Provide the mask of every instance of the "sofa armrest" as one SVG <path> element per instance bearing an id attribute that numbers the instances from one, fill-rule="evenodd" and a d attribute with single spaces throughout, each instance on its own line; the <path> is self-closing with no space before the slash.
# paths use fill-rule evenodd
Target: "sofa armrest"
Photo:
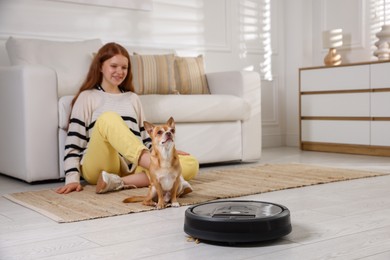
<path id="1" fill-rule="evenodd" d="M 30 182 L 34 181 L 59 178 L 58 159 L 58 118 L 57 77 L 55 71 L 47 67 L 35 66 L 14 66 L 10 67 L 0 67 L 0 120 L 1 124 L 0 143 L 0 172 L 4 174 Z"/>
<path id="2" fill-rule="evenodd" d="M 243 161 L 251 161 L 260 159 L 261 155 L 262 136 L 261 113 L 261 81 L 259 73 L 250 71 L 230 71 L 226 72 L 207 73 L 206 75 L 211 94 L 224 94 L 237 96 L 242 98 L 250 104 L 251 108 L 251 114 L 248 120 L 242 121 L 242 141 L 243 145 L 242 149 L 243 157 L 242 155 Z"/>

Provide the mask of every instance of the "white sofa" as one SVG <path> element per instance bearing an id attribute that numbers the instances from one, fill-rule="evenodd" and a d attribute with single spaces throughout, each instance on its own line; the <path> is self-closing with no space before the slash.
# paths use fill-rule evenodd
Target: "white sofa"
<path id="1" fill-rule="evenodd" d="M 31 39 L 21 39 L 9 38 L 6 44 L 10 65 L 0 67 L 0 120 L 1 124 L 0 137 L 0 173 L 29 182 L 64 178 L 62 162 L 67 121 L 70 111 L 70 101 L 78 89 L 87 71 L 93 54 L 103 43 L 99 40 L 93 40 L 74 42 L 60 42 Z M 260 77 L 258 73 L 245 71 L 231 71 L 229 72 L 205 73 L 211 94 L 201 95 L 140 95 L 147 120 L 156 123 L 165 122 L 171 115 L 175 118 L 177 125 L 177 149 L 189 152 L 198 158 L 201 164 L 236 161 L 241 162 L 254 161 L 261 158 L 261 130 Z M 127 47 L 131 54 L 134 48 Z"/>

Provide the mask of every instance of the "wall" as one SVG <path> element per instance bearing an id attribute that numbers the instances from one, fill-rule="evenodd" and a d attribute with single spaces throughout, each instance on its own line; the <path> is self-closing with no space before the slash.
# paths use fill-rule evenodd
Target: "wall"
<path id="1" fill-rule="evenodd" d="M 379 25 L 372 24 L 372 19 L 375 14 L 372 11 L 372 6 L 376 3 L 382 3 L 382 0 L 315 0 L 313 3 L 313 17 L 317 17 L 313 21 L 313 57 L 312 61 L 313 65 L 322 65 L 324 57 L 328 50 L 322 47 L 322 32 L 330 29 L 343 28 L 343 46 L 339 48 L 344 64 L 355 62 L 377 60 L 372 54 L 373 50 L 371 46 L 371 34 L 371 30 L 379 30 Z M 377 40 L 374 35 L 374 42 Z"/>
<path id="2" fill-rule="evenodd" d="M 342 56 L 343 64 L 356 62 L 376 60 L 372 54 L 375 49 L 370 45 L 377 40 L 373 31 L 379 29 L 378 24 L 373 24 L 371 20 L 373 16 L 372 7 L 379 0 L 297 0 L 291 1 L 285 0 L 283 3 L 283 11 L 280 12 L 284 26 L 281 26 L 285 37 L 284 43 L 285 53 L 283 56 L 284 66 L 284 90 L 283 88 L 285 109 L 283 113 L 285 121 L 285 127 L 283 128 L 285 139 L 285 144 L 289 146 L 294 146 L 298 145 L 299 137 L 299 68 L 303 67 L 320 66 L 324 65 L 323 60 L 328 50 L 323 48 L 322 43 L 322 32 L 330 29 L 343 28 L 343 46 L 339 48 L 339 52 Z"/>
<path id="3" fill-rule="evenodd" d="M 0 45 L 4 45 L 5 41 L 9 36 L 58 40 L 76 40 L 94 38 L 101 38 L 104 42 L 116 41 L 126 45 L 155 47 L 175 50 L 181 55 L 205 54 L 206 71 L 210 72 L 228 70 L 249 70 L 260 71 L 260 65 L 264 54 L 260 35 L 259 20 L 263 18 L 256 12 L 266 0 L 153 0 L 153 11 L 143 11 L 73 4 L 48 0 L 0 0 Z M 370 60 L 372 51 L 370 44 L 370 5 L 373 0 L 271 0 L 271 36 L 273 81 L 262 80 L 262 107 L 263 147 L 288 145 L 297 147 L 299 138 L 298 97 L 299 86 L 298 68 L 321 65 L 327 50 L 322 47 L 322 31 L 335 28 L 343 28 L 345 40 L 341 51 L 345 63 Z M 7 64 L 7 57 L 4 48 L 0 48 L 0 65 Z"/>

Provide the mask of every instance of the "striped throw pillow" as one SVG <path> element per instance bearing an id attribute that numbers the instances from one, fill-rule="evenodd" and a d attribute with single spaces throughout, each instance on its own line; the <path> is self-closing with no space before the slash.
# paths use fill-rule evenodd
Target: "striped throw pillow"
<path id="1" fill-rule="evenodd" d="M 209 88 L 205 74 L 203 56 L 199 55 L 198 57 L 175 57 L 175 77 L 176 87 L 177 91 L 181 94 L 210 94 Z"/>
<path id="2" fill-rule="evenodd" d="M 133 83 L 136 94 L 177 94 L 174 74 L 174 54 L 158 55 L 139 55 L 135 52 L 134 55 L 130 56 L 131 67 L 133 76 Z"/>

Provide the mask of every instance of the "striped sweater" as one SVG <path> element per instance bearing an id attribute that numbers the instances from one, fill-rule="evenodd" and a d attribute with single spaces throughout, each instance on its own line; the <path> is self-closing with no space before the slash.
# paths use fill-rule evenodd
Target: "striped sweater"
<path id="1" fill-rule="evenodd" d="M 144 116 L 141 103 L 139 98 L 135 93 L 127 92 L 120 94 L 113 94 L 95 89 L 84 91 L 80 94 L 72 109 L 68 132 L 65 144 L 64 167 L 66 179 L 66 184 L 73 182 L 80 182 L 80 166 L 82 162 L 83 155 L 87 148 L 94 124 L 97 119 L 102 113 L 110 111 L 118 113 L 128 126 L 131 131 L 142 141 L 147 148 L 151 148 L 151 140 L 148 135 L 143 126 Z M 135 167 L 129 161 L 122 157 L 122 164 L 127 165 L 127 169 L 130 173 Z"/>

